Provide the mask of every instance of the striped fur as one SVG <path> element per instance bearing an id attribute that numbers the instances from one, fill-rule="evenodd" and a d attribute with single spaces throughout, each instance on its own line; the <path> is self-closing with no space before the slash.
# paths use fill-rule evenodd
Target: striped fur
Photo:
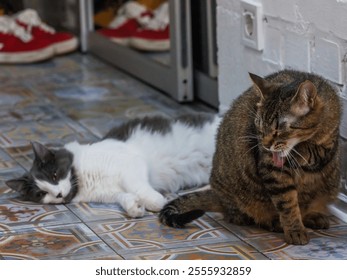
<path id="1" fill-rule="evenodd" d="M 255 224 L 272 231 L 283 231 L 286 243 L 301 245 L 310 242 L 306 227 L 324 229 L 329 227 L 329 221 L 326 214 L 327 205 L 336 199 L 340 182 L 339 155 L 339 127 L 341 115 L 341 104 L 335 89 L 325 80 L 317 75 L 290 70 L 284 70 L 263 78 L 250 74 L 254 85 L 232 103 L 231 107 L 224 117 L 217 134 L 217 145 L 210 180 L 212 190 L 195 194 L 188 194 L 167 204 L 160 213 L 160 221 L 169 226 L 180 227 L 200 216 L 206 211 L 218 211 L 223 213 L 226 220 L 241 225 Z"/>

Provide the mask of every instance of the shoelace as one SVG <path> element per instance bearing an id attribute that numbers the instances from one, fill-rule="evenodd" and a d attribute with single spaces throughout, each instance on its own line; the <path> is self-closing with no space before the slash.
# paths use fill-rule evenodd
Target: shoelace
<path id="1" fill-rule="evenodd" d="M 141 25 L 142 29 L 157 30 L 163 30 L 168 26 L 169 22 L 169 3 L 164 3 L 154 11 L 154 13 L 148 11 L 145 6 L 139 4 L 134 1 L 131 1 L 126 3 L 118 10 L 116 18 L 110 23 L 109 28 L 117 28 L 123 24 L 127 20 L 131 18 L 135 18 L 140 25 Z"/>
<path id="2" fill-rule="evenodd" d="M 149 21 L 145 22 L 140 22 L 144 29 L 155 30 L 162 30 L 166 28 L 168 26 L 169 22 L 169 4 L 166 2 L 156 9 L 153 16 Z"/>
<path id="3" fill-rule="evenodd" d="M 0 33 L 13 35 L 19 39 L 24 42 L 28 42 L 32 40 L 32 35 L 26 31 L 23 27 L 17 24 L 12 18 L 5 16 L 1 16 L 0 19 Z"/>
<path id="4" fill-rule="evenodd" d="M 19 13 L 16 17 L 16 18 L 18 21 L 27 25 L 27 31 L 31 33 L 32 29 L 32 27 L 38 27 L 47 32 L 53 34 L 56 32 L 54 28 L 51 27 L 42 21 L 35 10 L 30 9 L 26 9 L 25 11 Z"/>
<path id="5" fill-rule="evenodd" d="M 145 16 L 143 19 L 139 19 L 143 16 L 141 15 L 146 12 L 146 8 L 142 5 L 134 1 L 130 1 L 120 6 L 122 7 L 118 9 L 117 14 L 114 20 L 109 24 L 109 28 L 117 28 L 121 26 L 123 24 L 129 19 L 134 18 L 142 20 L 145 22 L 149 20 L 149 17 Z"/>

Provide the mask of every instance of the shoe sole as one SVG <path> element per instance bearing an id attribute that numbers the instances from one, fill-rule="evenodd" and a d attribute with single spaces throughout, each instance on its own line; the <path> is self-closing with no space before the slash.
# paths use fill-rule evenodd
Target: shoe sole
<path id="1" fill-rule="evenodd" d="M 132 47 L 139 50 L 146 51 L 166 51 L 170 50 L 170 40 L 157 40 L 159 41 L 150 40 L 135 38 L 131 38 L 129 44 Z"/>
<path id="2" fill-rule="evenodd" d="M 4 53 L 6 52 L 0 52 L 0 63 L 12 64 L 13 63 L 33 63 L 38 62 L 49 59 L 53 57 L 55 53 L 54 49 L 52 46 L 48 46 L 48 47 L 33 51 L 19 52 L 10 52 Z"/>
<path id="3" fill-rule="evenodd" d="M 128 38 L 110 38 L 111 41 L 120 45 L 124 46 L 128 46 L 129 44 L 130 39 Z"/>
<path id="4" fill-rule="evenodd" d="M 60 55 L 68 53 L 76 50 L 78 46 L 78 39 L 76 38 L 71 38 L 71 39 L 60 42 L 53 45 L 54 51 L 56 55 Z"/>

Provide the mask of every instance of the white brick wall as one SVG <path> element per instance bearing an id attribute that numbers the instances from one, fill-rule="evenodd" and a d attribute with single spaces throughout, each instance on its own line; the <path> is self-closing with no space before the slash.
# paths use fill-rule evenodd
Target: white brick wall
<path id="1" fill-rule="evenodd" d="M 347 99 L 343 99 L 344 112 L 342 118 L 341 132 L 341 136 L 345 139 L 347 140 Z M 345 156 L 347 157 L 346 154 Z"/>
<path id="2" fill-rule="evenodd" d="M 333 41 L 327 40 L 323 38 L 318 38 L 314 40 L 313 44 L 311 51 L 311 70 L 316 73 L 320 74 L 326 78 L 338 84 L 342 84 L 341 60 L 340 53 L 340 48 L 339 44 Z"/>
<path id="3" fill-rule="evenodd" d="M 284 58 L 283 63 L 287 66 L 297 70 L 306 71 L 310 71 L 310 42 L 308 38 L 300 36 L 298 33 L 288 32 L 285 37 L 284 44 Z"/>
<path id="4" fill-rule="evenodd" d="M 219 90 L 220 110 L 222 114 L 229 106 L 231 101 L 251 85 L 247 72 L 251 72 L 261 75 L 266 75 L 272 72 L 288 67 L 304 71 L 311 71 L 321 75 L 339 85 L 341 89 L 341 96 L 345 98 L 344 107 L 345 113 L 342 127 L 343 133 L 347 138 L 347 0 L 314 0 L 314 6 L 312 1 L 288 0 L 284 1 L 272 0 L 252 0 L 263 4 L 264 33 L 265 43 L 263 51 L 257 51 L 243 45 L 241 41 L 241 14 L 240 0 L 217 0 L 217 31 L 219 66 Z"/>

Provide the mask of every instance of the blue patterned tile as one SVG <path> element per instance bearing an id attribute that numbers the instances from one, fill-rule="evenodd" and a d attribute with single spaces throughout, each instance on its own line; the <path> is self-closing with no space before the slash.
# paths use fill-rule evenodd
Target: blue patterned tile
<path id="1" fill-rule="evenodd" d="M 116 254 L 90 230 L 87 226 L 80 223 L 71 225 L 49 226 L 45 227 L 25 228 L 19 230 L 14 233 L 4 232 L 0 232 L 0 250 L 3 258 L 7 260 L 36 259 L 101 259 L 105 258 L 112 259 L 122 259 Z"/>
<path id="2" fill-rule="evenodd" d="M 250 246 L 246 243 L 241 241 L 231 241 L 224 243 L 210 244 L 184 248 L 172 249 L 161 250 L 157 251 L 153 251 L 131 255 L 123 254 L 124 259 L 143 260 L 267 260 L 268 258 Z"/>
<path id="3" fill-rule="evenodd" d="M 7 231 L 18 231 L 19 228 L 28 227 L 41 226 L 54 225 L 74 223 L 81 221 L 63 205 L 52 205 L 44 204 L 44 205 L 31 202 L 25 201 L 20 200 L 20 198 L 14 198 L 12 199 L 2 199 L 0 206 L 0 226 L 7 229 Z"/>
<path id="4" fill-rule="evenodd" d="M 167 227 L 160 224 L 157 218 L 149 218 L 151 217 L 137 220 L 123 221 L 116 221 L 110 220 L 91 223 L 87 225 L 114 250 L 121 255 L 136 254 L 153 251 L 191 247 L 210 244 L 239 241 L 233 234 L 221 227 L 214 221 L 206 217 L 198 219 L 184 229 L 176 229 Z"/>
<path id="5" fill-rule="evenodd" d="M 56 144 L 67 143 L 73 141 L 84 141 L 95 140 L 95 137 L 87 130 L 77 123 L 68 120 L 60 119 L 52 119 L 52 120 L 32 122 L 24 122 L 14 123 L 0 124 L 0 147 L 4 148 L 13 147 L 25 146 L 29 145 L 31 141 L 38 141 L 42 143 L 47 143 Z"/>
<path id="6" fill-rule="evenodd" d="M 305 246 L 292 246 L 285 243 L 282 234 L 273 233 L 254 227 L 241 227 L 225 223 L 219 213 L 210 213 L 190 224 L 185 229 L 172 229 L 159 224 L 157 214 L 147 213 L 143 218 L 135 219 L 129 218 L 118 204 L 84 203 L 61 205 L 43 205 L 26 202 L 16 199 L 17 195 L 5 186 L 5 181 L 20 176 L 31 167 L 33 158 L 30 141 L 35 140 L 53 146 L 60 146 L 67 142 L 75 140 L 86 142 L 94 141 L 101 137 L 111 128 L 131 118 L 158 114 L 169 116 L 195 111 L 216 112 L 212 109 L 200 104 L 179 104 L 150 86 L 110 66 L 93 56 L 75 53 L 65 56 L 61 56 L 45 62 L 31 65 L 1 65 L 0 70 L 0 251 L 0 259 L 107 259 L 111 260 L 128 259 L 270 259 L 346 259 L 346 246 L 347 224 L 333 217 L 331 219 L 331 229 L 322 231 L 310 231 L 311 242 Z"/>

